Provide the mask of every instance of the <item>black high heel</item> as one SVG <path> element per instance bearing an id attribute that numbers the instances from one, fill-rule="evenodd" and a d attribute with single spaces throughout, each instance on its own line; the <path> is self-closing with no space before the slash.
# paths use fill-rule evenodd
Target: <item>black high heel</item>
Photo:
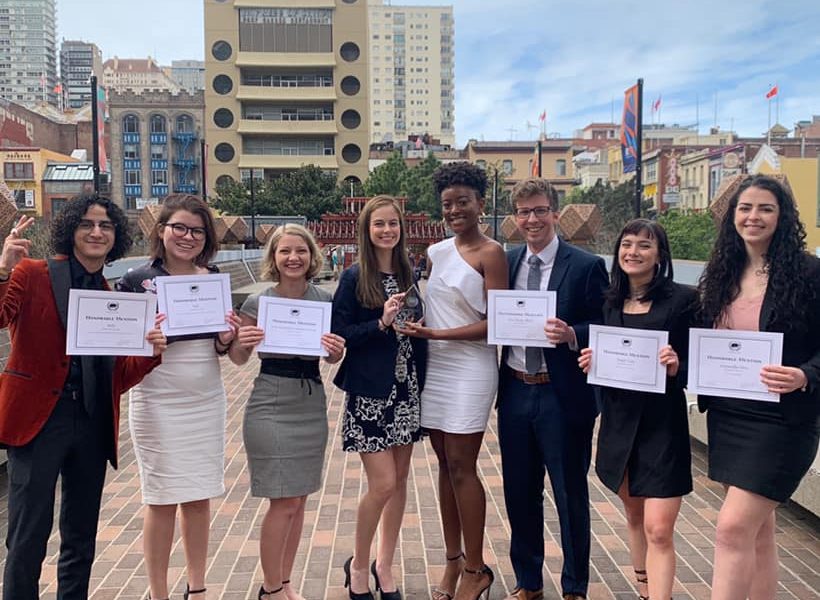
<path id="1" fill-rule="evenodd" d="M 258 600 L 263 600 L 263 596 L 269 595 L 273 595 L 283 591 L 284 587 L 285 586 L 281 586 L 274 590 L 269 591 L 264 589 L 264 583 L 260 587 L 258 594 Z"/>
<path id="2" fill-rule="evenodd" d="M 648 581 L 647 572 L 645 569 L 641 570 L 638 569 L 634 569 L 636 580 L 639 584 L 647 584 L 648 586 Z M 649 600 L 649 596 L 638 595 L 639 600 Z"/>
<path id="3" fill-rule="evenodd" d="M 203 593 L 207 591 L 207 588 L 203 588 L 196 590 L 190 590 L 189 586 L 190 585 L 186 583 L 186 588 L 183 594 L 183 598 L 184 600 L 188 600 L 190 594 L 198 594 Z"/>
<path id="4" fill-rule="evenodd" d="M 348 590 L 350 600 L 376 600 L 370 590 L 364 593 L 356 593 L 352 591 L 351 580 L 351 572 L 353 557 L 351 555 L 344 564 L 343 568 L 345 575 L 344 587 L 349 589 Z"/>
<path id="5" fill-rule="evenodd" d="M 381 600 L 402 600 L 402 595 L 397 586 L 396 591 L 388 592 L 384 591 L 381 587 L 376 567 L 376 560 L 372 561 L 370 569 L 374 578 L 376 591 L 380 592 Z"/>
<path id="6" fill-rule="evenodd" d="M 453 600 L 455 589 L 452 594 L 437 587 L 436 587 L 432 589 L 432 600 Z M 459 552 L 459 554 L 451 557 L 445 556 L 446 560 L 450 562 L 466 558 L 463 552 Z M 460 570 L 459 575 L 456 579 L 456 587 L 460 578 Z"/>
<path id="7" fill-rule="evenodd" d="M 476 596 L 474 600 L 478 600 L 483 594 L 487 600 L 489 600 L 490 590 L 495 578 L 494 573 L 490 567 L 485 564 L 480 569 L 472 570 L 465 567 L 463 570 L 466 573 L 479 576 L 483 575 L 487 575 L 489 579 L 487 586 L 481 589 Z"/>

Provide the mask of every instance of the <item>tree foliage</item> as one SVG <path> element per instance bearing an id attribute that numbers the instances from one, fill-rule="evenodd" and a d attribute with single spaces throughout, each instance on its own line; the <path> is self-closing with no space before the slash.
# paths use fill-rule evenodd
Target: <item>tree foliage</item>
<path id="1" fill-rule="evenodd" d="M 711 251 L 717 236 L 717 230 L 710 212 L 688 212 L 670 211 L 659 216 L 658 221 L 666 230 L 672 252 L 673 258 L 704 261 L 708 260 Z"/>
<path id="2" fill-rule="evenodd" d="M 367 196 L 375 196 L 380 194 L 384 194 L 394 196 L 399 196 L 403 195 L 403 189 L 408 169 L 404 160 L 400 152 L 397 151 L 392 153 L 388 160 L 375 168 L 368 177 L 364 185 L 364 191 Z"/>
<path id="3" fill-rule="evenodd" d="M 435 190 L 432 177 L 433 172 L 442 164 L 430 151 L 427 156 L 416 166 L 406 171 L 403 187 L 403 193 L 408 199 L 407 210 L 411 212 L 419 212 L 428 214 L 432 219 L 441 219 L 441 206 Z"/>
<path id="4" fill-rule="evenodd" d="M 618 185 L 614 186 L 609 183 L 603 184 L 599 181 L 594 186 L 586 188 L 573 188 L 565 199 L 565 204 L 594 204 L 598 206 L 603 218 L 602 225 L 594 240 L 594 248 L 597 252 L 605 254 L 612 252 L 613 245 L 624 225 L 635 216 L 634 211 L 634 182 L 628 181 Z M 648 201 L 643 201 L 641 209 L 641 216 L 645 217 L 652 204 Z"/>
<path id="5" fill-rule="evenodd" d="M 339 212 L 341 208 L 341 199 L 344 192 L 343 186 L 337 186 L 335 174 L 327 172 L 314 165 L 308 165 L 269 181 L 254 179 L 253 199 L 250 192 L 250 181 L 247 185 L 233 180 L 217 187 L 218 198 L 212 200 L 212 206 L 221 212 L 234 215 L 249 215 L 253 213 L 260 215 L 304 215 L 310 220 L 318 220 L 325 212 Z"/>

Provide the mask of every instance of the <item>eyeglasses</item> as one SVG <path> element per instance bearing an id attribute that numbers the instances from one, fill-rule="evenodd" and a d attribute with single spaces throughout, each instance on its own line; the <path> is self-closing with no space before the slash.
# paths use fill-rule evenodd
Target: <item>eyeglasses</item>
<path id="1" fill-rule="evenodd" d="M 529 218 L 530 214 L 534 214 L 538 218 L 544 218 L 553 211 L 551 207 L 540 206 L 532 209 L 526 208 L 521 208 L 515 209 L 514 213 L 516 218 L 521 220 L 525 220 Z"/>
<path id="2" fill-rule="evenodd" d="M 165 223 L 164 227 L 170 227 L 172 232 L 175 237 L 183 238 L 190 232 L 192 239 L 199 241 L 205 239 L 207 232 L 205 228 L 201 227 L 189 227 L 181 223 Z"/>
<path id="3" fill-rule="evenodd" d="M 95 221 L 87 219 L 81 219 L 76 229 L 86 232 L 93 231 L 95 227 L 99 227 L 100 231 L 107 233 L 115 233 L 115 225 L 110 221 Z"/>

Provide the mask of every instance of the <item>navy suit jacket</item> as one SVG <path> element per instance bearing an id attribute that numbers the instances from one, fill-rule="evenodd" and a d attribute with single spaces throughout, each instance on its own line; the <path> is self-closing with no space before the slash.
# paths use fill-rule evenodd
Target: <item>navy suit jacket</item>
<path id="1" fill-rule="evenodd" d="M 393 329 L 383 332 L 378 328 L 378 320 L 383 312 L 383 306 L 373 309 L 362 306 L 356 295 L 359 273 L 359 264 L 355 264 L 342 273 L 333 301 L 331 330 L 345 339 L 346 354 L 334 379 L 334 384 L 350 394 L 380 398 L 389 396 L 395 377 L 395 368 L 398 351 L 398 339 Z M 424 385 L 427 360 L 427 339 L 411 338 L 420 392 Z"/>
<path id="2" fill-rule="evenodd" d="M 579 348 L 587 347 L 589 338 L 589 324 L 602 324 L 603 294 L 610 283 L 603 259 L 595 255 L 571 245 L 559 239 L 559 245 L 548 284 L 547 289 L 557 292 L 556 316 L 574 328 Z M 568 344 L 561 344 L 556 348 L 544 348 L 543 352 L 554 390 L 569 420 L 574 421 L 594 420 L 598 413 L 594 388 L 586 383 L 586 376 L 577 364 L 578 353 L 571 350 Z M 516 277 L 526 254 L 526 245 L 506 252 L 509 266 L 509 287 L 514 290 Z M 506 362 L 508 347 L 502 349 L 502 369 Z"/>

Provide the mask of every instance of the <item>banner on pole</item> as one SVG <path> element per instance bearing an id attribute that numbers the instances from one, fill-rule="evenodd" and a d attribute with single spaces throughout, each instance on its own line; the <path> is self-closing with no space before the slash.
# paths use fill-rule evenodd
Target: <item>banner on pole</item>
<path id="1" fill-rule="evenodd" d="M 623 167 L 623 173 L 634 172 L 636 168 L 638 151 L 638 140 L 637 136 L 638 126 L 638 85 L 634 85 L 625 91 L 621 131 L 620 137 Z"/>

